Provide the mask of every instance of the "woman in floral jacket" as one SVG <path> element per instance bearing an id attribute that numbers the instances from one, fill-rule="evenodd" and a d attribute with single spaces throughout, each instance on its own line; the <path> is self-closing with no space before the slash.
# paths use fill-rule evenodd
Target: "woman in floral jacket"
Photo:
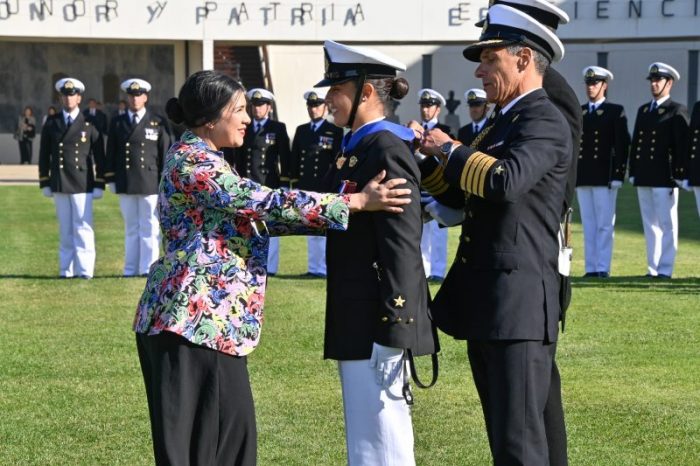
<path id="1" fill-rule="evenodd" d="M 190 75 L 177 98 L 170 99 L 166 108 L 170 119 L 189 128 L 166 155 L 160 188 L 158 206 L 165 254 L 152 266 L 134 321 L 138 351 L 146 388 L 156 464 L 220 464 L 253 465 L 256 460 L 256 434 L 253 402 L 246 365 L 246 357 L 258 344 L 262 323 L 269 235 L 324 233 L 326 229 L 346 230 L 349 212 L 361 210 L 382 210 L 400 212 L 408 190 L 393 188 L 406 180 L 396 179 L 380 184 L 384 174 L 380 173 L 366 190 L 352 195 L 323 194 L 300 191 L 272 190 L 240 176 L 225 162 L 220 148 L 241 146 L 250 119 L 246 112 L 245 92 L 241 85 L 229 77 L 212 71 L 203 71 Z"/>

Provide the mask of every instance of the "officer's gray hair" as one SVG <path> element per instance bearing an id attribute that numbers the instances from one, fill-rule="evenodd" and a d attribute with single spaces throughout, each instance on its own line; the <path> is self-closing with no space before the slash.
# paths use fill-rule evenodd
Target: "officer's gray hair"
<path id="1" fill-rule="evenodd" d="M 550 62 L 542 53 L 533 48 L 529 47 L 532 51 L 533 57 L 536 72 L 542 77 L 549 66 Z M 511 55 L 515 55 L 526 46 L 519 44 L 514 44 L 506 47 L 506 51 Z"/>

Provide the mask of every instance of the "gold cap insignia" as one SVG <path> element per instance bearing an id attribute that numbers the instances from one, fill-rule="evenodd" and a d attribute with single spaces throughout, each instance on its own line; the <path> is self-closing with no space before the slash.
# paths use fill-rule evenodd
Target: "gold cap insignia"
<path id="1" fill-rule="evenodd" d="M 591 68 L 589 68 L 586 72 L 586 78 L 593 78 L 597 75 L 595 75 L 595 71 Z"/>
<path id="2" fill-rule="evenodd" d="M 138 82 L 134 81 L 131 81 L 133 82 L 129 85 L 129 89 L 132 90 L 140 90 L 141 88 L 140 84 Z"/>
<path id="3" fill-rule="evenodd" d="M 432 98 L 431 94 L 427 91 L 426 91 L 422 94 L 421 99 L 430 99 Z"/>
<path id="4" fill-rule="evenodd" d="M 75 87 L 73 82 L 69 80 L 65 82 L 63 87 L 66 89 L 73 89 Z"/>
<path id="5" fill-rule="evenodd" d="M 312 93 L 309 94 L 308 100 L 318 100 L 318 98 L 317 94 L 312 92 Z"/>
<path id="6" fill-rule="evenodd" d="M 658 73 L 659 71 L 659 67 L 657 65 L 653 65 L 650 70 L 651 73 Z"/>
<path id="7" fill-rule="evenodd" d="M 475 100 L 476 98 L 477 97 L 475 92 L 472 91 L 468 93 L 468 100 Z"/>
<path id="8" fill-rule="evenodd" d="M 253 98 L 256 99 L 261 99 L 262 97 L 262 96 L 261 92 L 257 91 L 253 94 Z"/>

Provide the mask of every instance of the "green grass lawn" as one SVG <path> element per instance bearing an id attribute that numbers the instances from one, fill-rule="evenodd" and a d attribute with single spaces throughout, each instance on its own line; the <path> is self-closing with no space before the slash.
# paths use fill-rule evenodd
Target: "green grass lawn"
<path id="1" fill-rule="evenodd" d="M 145 279 L 121 279 L 123 233 L 117 198 L 111 194 L 94 204 L 97 253 L 96 278 L 90 281 L 57 279 L 58 232 L 52 201 L 42 197 L 37 187 L 0 187 L 2 201 L 0 255 L 0 465 L 152 464 L 148 411 L 130 322 Z M 571 465 L 700 465 L 700 224 L 692 196 L 681 192 L 679 249 L 673 281 L 652 281 L 639 277 L 646 273 L 645 248 L 635 191 L 627 186 L 619 192 L 618 221 L 611 280 L 575 279 L 573 302 L 557 358 L 562 373 Z M 303 238 L 282 239 L 280 275 L 271 279 L 266 304 L 266 322 L 260 347 L 248 358 L 258 417 L 259 465 L 343 465 L 345 460 L 340 390 L 335 362 L 322 360 L 324 281 L 301 278 L 306 271 L 306 244 Z M 442 335 L 440 382 L 430 391 L 416 390 L 414 421 L 418 465 L 489 465 L 490 459 L 480 406 L 466 360 L 466 344 Z M 584 273 L 581 226 L 575 224 L 575 277 Z M 457 230 L 450 231 L 450 256 L 454 254 Z"/>

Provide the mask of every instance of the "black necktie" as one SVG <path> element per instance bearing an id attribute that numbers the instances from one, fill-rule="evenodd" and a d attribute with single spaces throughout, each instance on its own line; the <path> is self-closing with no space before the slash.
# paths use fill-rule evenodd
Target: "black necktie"
<path id="1" fill-rule="evenodd" d="M 428 131 L 429 127 L 428 129 L 428 123 L 424 123 L 423 126 L 424 130 L 427 131 Z"/>
<path id="2" fill-rule="evenodd" d="M 653 101 L 650 107 L 650 112 L 651 112 L 655 111 L 658 106 L 657 102 L 655 101 Z"/>
<path id="3" fill-rule="evenodd" d="M 475 134 L 479 132 L 479 125 L 477 123 L 473 123 L 473 133 Z"/>
<path id="4" fill-rule="evenodd" d="M 73 120 L 71 116 L 69 115 L 66 119 L 66 127 L 70 127 L 73 122 Z"/>
<path id="5" fill-rule="evenodd" d="M 138 116 L 137 114 L 133 114 L 132 121 L 132 125 L 135 126 L 138 124 Z"/>
<path id="6" fill-rule="evenodd" d="M 596 109 L 595 104 L 590 104 L 590 107 L 589 112 L 591 113 L 595 112 Z"/>

